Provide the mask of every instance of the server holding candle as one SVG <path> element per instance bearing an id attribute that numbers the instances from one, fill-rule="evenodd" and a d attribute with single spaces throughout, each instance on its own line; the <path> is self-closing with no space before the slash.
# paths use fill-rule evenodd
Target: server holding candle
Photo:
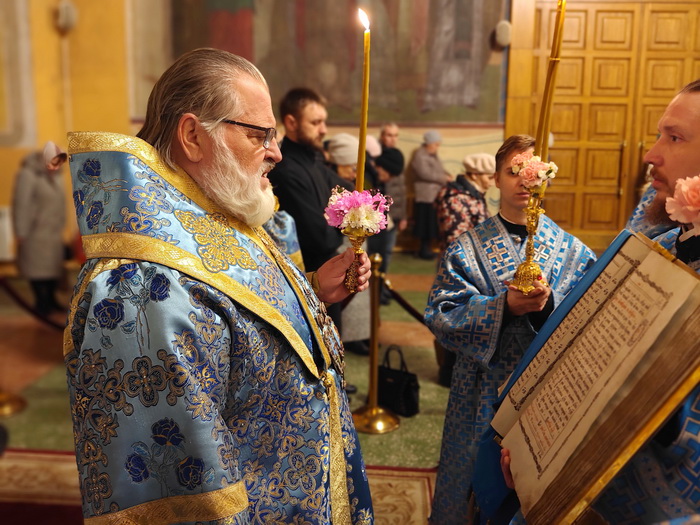
<path id="1" fill-rule="evenodd" d="M 550 285 L 535 284 L 536 290 L 527 295 L 508 284 L 525 255 L 526 223 L 525 207 L 529 197 L 519 174 L 513 174 L 511 160 L 523 153 L 532 152 L 535 139 L 526 135 L 514 135 L 507 139 L 496 154 L 496 184 L 502 193 L 499 213 L 459 236 L 444 252 L 429 298 L 424 318 L 439 344 L 447 351 L 455 353 L 456 359 L 452 375 L 438 470 L 431 523 L 443 525 L 467 523 L 471 485 L 474 480 L 474 467 L 478 445 L 491 420 L 498 389 L 506 380 L 547 318 L 595 261 L 593 252 L 546 217 L 541 219 L 536 242 L 537 261 L 542 267 L 543 275 Z"/>

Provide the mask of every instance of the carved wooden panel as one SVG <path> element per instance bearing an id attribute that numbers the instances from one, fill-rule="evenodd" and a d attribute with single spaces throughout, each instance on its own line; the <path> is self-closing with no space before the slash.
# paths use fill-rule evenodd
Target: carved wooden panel
<path id="1" fill-rule="evenodd" d="M 564 23 L 564 30 L 562 38 L 562 47 L 569 49 L 584 49 L 586 45 L 587 12 L 575 9 L 571 9 L 570 3 L 567 8 Z M 555 27 L 556 11 L 556 4 L 550 5 L 548 19 L 547 38 L 544 47 L 551 49 L 552 40 Z"/>
<path id="2" fill-rule="evenodd" d="M 571 59 L 561 62 L 558 67 L 555 92 L 554 96 L 581 96 L 584 83 L 584 57 L 572 57 Z M 539 91 L 543 93 L 546 78 L 546 74 L 541 76 L 541 87 Z"/>
<path id="3" fill-rule="evenodd" d="M 689 17 L 687 11 L 652 10 L 649 17 L 649 26 L 645 35 L 648 39 L 646 48 L 650 51 L 667 51 L 671 50 L 684 51 L 688 49 L 688 34 L 689 26 L 688 21 Z"/>
<path id="4" fill-rule="evenodd" d="M 618 201 L 617 194 L 603 193 L 586 193 L 583 197 L 583 217 L 582 224 L 583 228 L 593 230 L 614 230 L 618 229 L 617 223 L 618 209 Z"/>
<path id="5" fill-rule="evenodd" d="M 555 136 L 555 140 L 572 141 L 580 140 L 581 116 L 581 104 L 576 103 L 566 104 L 560 104 L 554 103 L 552 106 L 552 116 L 551 131 Z"/>
<path id="6" fill-rule="evenodd" d="M 588 140 L 593 141 L 606 142 L 610 141 L 618 143 L 624 140 L 626 131 L 628 109 L 626 104 L 590 104 L 590 111 L 588 136 Z"/>
<path id="7" fill-rule="evenodd" d="M 636 187 L 644 167 L 642 156 L 656 140 L 658 120 L 670 100 L 685 83 L 700 77 L 700 0 L 623 0 L 611 1 L 582 0 L 568 3 L 560 63 L 552 110 L 551 130 L 555 136 L 555 145 L 549 154 L 561 169 L 547 196 L 545 206 L 548 215 L 580 237 L 600 243 L 613 238 L 624 224 L 638 197 Z M 556 2 L 552 0 L 512 0 L 522 13 L 524 4 L 529 4 L 533 14 L 529 23 L 536 33 L 526 31 L 529 41 L 519 42 L 518 20 L 514 19 L 514 42 L 520 50 L 532 44 L 532 55 L 521 54 L 517 63 L 510 62 L 509 77 L 513 83 L 524 77 L 517 72 L 527 67 L 526 84 L 533 87 L 528 106 L 532 110 L 527 124 L 518 118 L 506 118 L 506 135 L 528 129 L 535 133 L 556 15 Z M 514 93 L 522 97 L 522 82 Z M 606 246 L 595 244 L 593 249 L 602 249 Z"/>
<path id="8" fill-rule="evenodd" d="M 556 189 L 564 186 L 571 186 L 576 184 L 576 175 L 578 171 L 578 150 L 574 148 L 558 148 L 555 141 L 555 146 L 549 150 L 550 158 L 559 168 L 553 185 Z"/>
<path id="9" fill-rule="evenodd" d="M 555 193 L 551 191 L 546 193 L 543 205 L 546 215 L 553 219 L 558 225 L 566 230 L 568 230 L 575 226 L 576 223 L 574 214 L 576 208 L 575 204 L 576 194 L 573 192 L 560 193 L 560 192 Z"/>
<path id="10" fill-rule="evenodd" d="M 625 58 L 597 58 L 593 59 L 593 73 L 591 85 L 591 95 L 596 96 L 630 96 L 629 85 L 631 62 L 630 56 Z"/>
<path id="11" fill-rule="evenodd" d="M 651 141 L 655 143 L 658 132 L 658 122 L 664 111 L 666 106 L 664 105 L 650 105 L 643 108 L 640 129 L 641 134 L 640 139 L 647 142 Z"/>
<path id="12" fill-rule="evenodd" d="M 595 13 L 596 18 L 594 44 L 595 48 L 599 50 L 628 50 L 632 49 L 633 31 L 636 23 L 634 11 L 616 11 L 612 12 L 604 11 L 600 11 Z"/>
<path id="13" fill-rule="evenodd" d="M 651 97 L 662 97 L 670 99 L 674 96 L 683 84 L 684 72 L 684 62 L 683 58 L 669 58 L 664 59 L 652 58 L 646 61 L 644 83 L 644 96 Z"/>
<path id="14" fill-rule="evenodd" d="M 586 152 L 585 177 L 584 184 L 590 186 L 606 186 L 618 188 L 621 160 L 620 156 L 623 149 L 600 149 L 590 149 Z"/>

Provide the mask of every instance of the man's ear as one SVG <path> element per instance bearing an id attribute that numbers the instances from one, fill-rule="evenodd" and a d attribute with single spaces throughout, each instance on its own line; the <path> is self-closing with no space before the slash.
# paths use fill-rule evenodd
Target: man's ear
<path id="1" fill-rule="evenodd" d="M 205 139 L 206 133 L 202 127 L 197 116 L 191 113 L 184 113 L 178 122 L 176 134 L 178 143 L 183 153 L 190 162 L 196 163 L 202 160 L 204 156 L 203 148 L 204 146 L 203 140 Z"/>
<path id="2" fill-rule="evenodd" d="M 287 132 L 291 130 L 292 131 L 296 131 L 298 124 L 297 120 L 292 114 L 288 114 L 284 116 L 283 120 L 283 124 Z"/>

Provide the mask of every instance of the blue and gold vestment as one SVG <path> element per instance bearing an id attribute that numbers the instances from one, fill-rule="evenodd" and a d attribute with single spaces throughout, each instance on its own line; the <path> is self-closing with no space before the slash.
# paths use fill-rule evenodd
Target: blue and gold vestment
<path id="1" fill-rule="evenodd" d="M 496 215 L 462 235 L 448 247 L 441 262 L 429 298 L 425 314 L 426 322 L 440 344 L 457 354 L 446 415 L 431 521 L 441 525 L 467 523 L 470 487 L 479 440 L 488 427 L 494 413 L 493 404 L 498 396 L 497 390 L 508 378 L 536 333 L 527 315 L 515 317 L 504 323 L 507 286 L 504 282 L 512 280 L 517 267 L 525 258 L 525 243 L 516 235 L 509 234 L 500 218 Z M 551 287 L 555 308 L 595 261 L 595 255 L 576 238 L 563 231 L 549 217 L 541 216 L 535 242 L 535 260 Z"/>
<path id="2" fill-rule="evenodd" d="M 184 172 L 171 170 L 160 161 L 155 149 L 137 138 L 114 134 L 76 133 L 68 137 L 76 212 L 87 258 L 75 288 L 64 344 L 85 523 L 373 523 L 373 514 L 367 478 L 342 379 L 343 358 L 339 335 L 304 275 L 278 248 L 262 227 L 253 229 L 222 213 Z"/>

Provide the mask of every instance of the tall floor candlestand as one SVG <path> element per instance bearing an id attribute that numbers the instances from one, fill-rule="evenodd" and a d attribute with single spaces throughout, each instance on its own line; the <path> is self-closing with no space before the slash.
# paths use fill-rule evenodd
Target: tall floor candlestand
<path id="1" fill-rule="evenodd" d="M 390 432 L 399 428 L 399 417 L 389 410 L 378 406 L 378 358 L 379 346 L 378 341 L 381 280 L 379 268 L 383 259 L 378 253 L 371 256 L 372 276 L 370 283 L 371 321 L 369 366 L 369 391 L 367 404 L 353 412 L 353 420 L 358 431 L 373 434 L 381 434 Z"/>

